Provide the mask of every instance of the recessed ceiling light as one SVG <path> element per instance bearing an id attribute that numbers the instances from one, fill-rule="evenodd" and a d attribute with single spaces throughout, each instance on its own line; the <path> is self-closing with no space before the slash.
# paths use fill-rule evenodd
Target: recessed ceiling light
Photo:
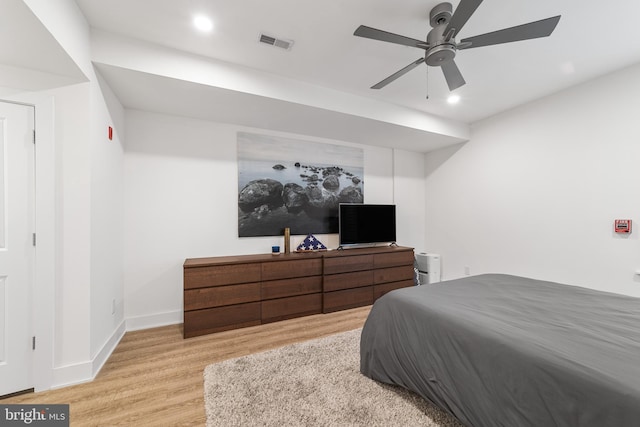
<path id="1" fill-rule="evenodd" d="M 570 75 L 575 73 L 575 67 L 573 63 L 569 61 L 562 64 L 561 67 L 562 72 L 567 75 Z"/>
<path id="2" fill-rule="evenodd" d="M 447 102 L 450 104 L 455 104 L 459 102 L 460 100 L 460 96 L 455 94 L 451 94 L 447 99 Z"/>
<path id="3" fill-rule="evenodd" d="M 199 30 L 201 31 L 208 32 L 212 30 L 213 26 L 213 24 L 211 20 L 207 17 L 203 15 L 199 15 L 194 17 L 193 22 L 194 26 Z"/>

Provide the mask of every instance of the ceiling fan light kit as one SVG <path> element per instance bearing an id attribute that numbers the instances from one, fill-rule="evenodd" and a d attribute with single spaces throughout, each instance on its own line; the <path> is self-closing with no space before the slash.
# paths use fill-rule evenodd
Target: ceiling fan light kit
<path id="1" fill-rule="evenodd" d="M 379 90 L 424 62 L 428 66 L 441 67 L 450 92 L 466 84 L 464 79 L 454 60 L 458 50 L 494 45 L 549 36 L 558 24 L 561 15 L 488 33 L 463 39 L 459 42 L 454 41 L 456 37 L 483 0 L 461 0 L 454 14 L 451 3 L 446 2 L 436 5 L 430 12 L 430 24 L 432 28 L 427 35 L 426 42 L 362 25 L 356 29 L 353 35 L 417 48 L 425 50 L 425 55 L 417 60 L 371 87 Z"/>

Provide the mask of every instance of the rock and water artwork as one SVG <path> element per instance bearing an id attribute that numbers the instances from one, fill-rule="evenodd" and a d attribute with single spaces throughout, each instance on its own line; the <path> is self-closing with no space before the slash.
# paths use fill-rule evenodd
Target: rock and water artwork
<path id="1" fill-rule="evenodd" d="M 237 138 L 238 156 L 238 237 L 282 235 L 284 228 L 289 227 L 293 235 L 338 233 L 338 203 L 363 203 L 364 154 L 362 149 L 352 147 L 243 132 L 238 132 Z"/>

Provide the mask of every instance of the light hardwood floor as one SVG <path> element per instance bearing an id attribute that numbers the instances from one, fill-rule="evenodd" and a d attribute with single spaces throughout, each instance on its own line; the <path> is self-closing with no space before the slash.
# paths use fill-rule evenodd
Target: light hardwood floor
<path id="1" fill-rule="evenodd" d="M 70 425 L 75 426 L 205 426 L 205 417 L 203 395 L 203 370 L 209 364 L 294 343 L 362 327 L 370 310 L 370 306 L 333 313 L 316 315 L 187 339 L 182 339 L 182 324 L 126 333 L 121 341 L 94 381 L 87 383 L 49 391 L 28 394 L 0 400 L 2 404 L 11 403 L 46 404 L 63 403 L 70 404 Z"/>

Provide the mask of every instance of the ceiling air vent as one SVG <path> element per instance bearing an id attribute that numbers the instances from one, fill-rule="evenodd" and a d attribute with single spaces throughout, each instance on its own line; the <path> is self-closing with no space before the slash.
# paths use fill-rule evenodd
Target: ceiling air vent
<path id="1" fill-rule="evenodd" d="M 283 49 L 288 50 L 293 46 L 293 41 L 291 40 L 280 39 L 264 34 L 260 34 L 259 42 Z"/>

